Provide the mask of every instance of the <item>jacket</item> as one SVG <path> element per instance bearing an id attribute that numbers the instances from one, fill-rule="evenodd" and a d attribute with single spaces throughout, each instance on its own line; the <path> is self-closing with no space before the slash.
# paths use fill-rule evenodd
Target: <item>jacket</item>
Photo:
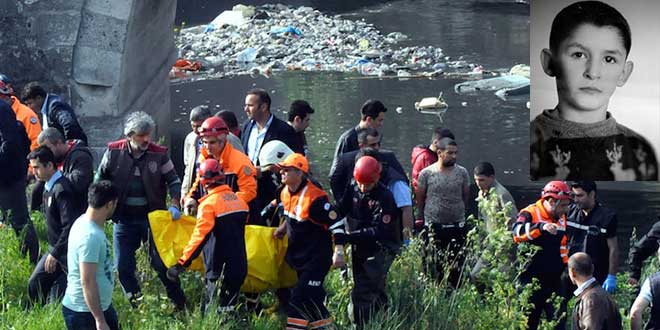
<path id="1" fill-rule="evenodd" d="M 356 126 L 345 131 L 339 138 L 336 145 L 333 160 L 331 167 L 331 174 L 334 169 L 342 154 L 357 150 L 359 149 L 358 136 L 359 125 Z"/>
<path id="2" fill-rule="evenodd" d="M 65 140 L 77 139 L 82 140 L 86 143 L 88 142 L 87 137 L 79 123 L 72 107 L 61 99 L 58 95 L 48 93 L 44 102 L 44 106 L 46 111 L 45 115 L 47 123 L 43 127 L 53 127 L 59 130 L 64 136 Z"/>
<path id="3" fill-rule="evenodd" d="M 204 261 L 206 266 L 206 277 L 210 280 L 219 279 L 225 270 L 225 279 L 231 278 L 238 281 L 240 285 L 247 274 L 247 259 L 245 245 L 245 226 L 248 214 L 248 207 L 246 203 L 235 195 L 227 185 L 221 185 L 210 189 L 208 194 L 200 199 L 197 216 L 197 221 L 190 240 L 183 251 L 183 256 L 177 261 L 186 268 L 204 249 L 205 253 Z"/>
<path id="4" fill-rule="evenodd" d="M 198 145 L 200 140 L 198 136 L 195 132 L 190 132 L 186 137 L 184 141 L 183 159 L 184 167 L 184 173 L 181 190 L 181 195 L 184 196 L 188 193 L 196 175 L 196 170 L 199 164 L 197 163 L 199 151 Z M 227 141 L 237 150 L 243 152 L 243 148 L 239 138 L 232 134 L 227 134 Z"/>
<path id="5" fill-rule="evenodd" d="M 69 140 L 68 142 L 69 148 L 63 161 L 57 166 L 62 173 L 70 182 L 75 193 L 79 194 L 84 197 L 83 201 L 87 201 L 87 195 L 89 186 L 93 180 L 93 158 L 91 150 L 82 140 Z"/>
<path id="6" fill-rule="evenodd" d="M 30 142 L 22 123 L 16 120 L 16 115 L 8 104 L 0 100 L 0 170 L 0 185 L 12 184 L 20 180 L 25 180 L 28 166 L 28 162 L 26 158 L 29 151 Z"/>
<path id="7" fill-rule="evenodd" d="M 353 177 L 353 172 L 356 162 L 356 157 L 360 150 L 355 150 L 341 155 L 335 165 L 331 170 L 330 175 L 330 184 L 333 195 L 338 205 L 342 204 L 343 197 Z M 397 159 L 394 153 L 390 151 L 383 150 L 378 152 L 377 157 L 382 166 L 380 182 L 387 186 L 391 182 L 398 180 L 404 180 L 408 185 L 408 179 L 402 166 Z"/>
<path id="8" fill-rule="evenodd" d="M 307 180 L 303 181 L 296 191 L 292 192 L 286 187 L 281 191 L 280 198 L 283 210 L 283 215 L 287 224 L 288 246 L 285 258 L 292 268 L 299 271 L 311 267 L 315 267 L 319 265 L 328 266 L 332 263 L 332 243 L 334 238 L 335 244 L 343 245 L 345 240 L 344 226 L 345 221 L 341 220 L 335 207 L 329 202 L 327 194 L 322 190 Z M 264 210 L 264 214 L 272 213 L 277 207 L 277 201 L 273 200 Z"/>
<path id="9" fill-rule="evenodd" d="M 660 241 L 660 221 L 657 221 L 652 227 L 635 245 L 630 248 L 629 256 L 630 264 L 631 277 L 639 280 L 641 275 L 641 270 L 646 259 L 657 252 Z"/>
<path id="10" fill-rule="evenodd" d="M 566 231 L 566 218 L 564 215 L 558 220 L 551 218 L 543 206 L 543 200 L 539 199 L 535 204 L 532 204 L 521 210 L 515 223 L 513 229 L 513 237 L 515 243 L 520 243 L 527 242 L 538 246 L 542 249 L 535 253 L 531 261 L 526 270 L 526 273 L 532 276 L 547 276 L 560 275 L 568 261 L 568 253 Z M 559 228 L 556 235 L 553 235 L 543 229 L 544 223 L 552 223 L 557 224 Z"/>
<path id="11" fill-rule="evenodd" d="M 16 115 L 17 120 L 23 123 L 24 128 L 25 127 L 28 137 L 31 141 L 30 150 L 34 150 L 39 146 L 38 141 L 38 136 L 42 130 L 41 125 L 34 111 L 22 103 L 15 96 L 11 96 L 12 102 L 11 106 Z"/>
<path id="12" fill-rule="evenodd" d="M 417 182 L 420 172 L 425 168 L 434 163 L 438 161 L 438 155 L 434 152 L 429 149 L 428 146 L 419 145 L 414 147 L 411 154 L 411 163 L 412 167 L 411 176 L 413 191 L 417 191 Z"/>
<path id="13" fill-rule="evenodd" d="M 269 172 L 262 172 L 261 177 L 257 179 L 257 195 L 253 202 L 250 206 L 252 210 L 250 218 L 250 222 L 255 222 L 255 217 L 260 217 L 259 212 L 272 200 L 277 197 L 277 189 L 279 185 L 279 179 L 276 173 Z M 304 153 L 304 146 L 293 128 L 287 123 L 273 115 L 272 121 L 265 134 L 264 138 L 260 147 L 266 143 L 273 140 L 278 140 L 284 143 L 295 153 Z M 256 124 L 253 120 L 248 120 L 243 126 L 241 133 L 241 141 L 247 154 L 249 153 L 248 146 L 249 137 Z M 260 166 L 258 159 L 253 165 Z"/>
<path id="14" fill-rule="evenodd" d="M 575 330 L 622 330 L 622 320 L 615 302 L 611 296 L 601 287 L 597 281 L 594 281 L 578 295 L 573 311 L 572 318 L 573 318 L 572 327 Z"/>
<path id="15" fill-rule="evenodd" d="M 257 192 L 256 179 L 255 181 L 256 170 L 245 154 L 235 149 L 229 144 L 226 143 L 220 155 L 216 156 L 211 156 L 206 148 L 201 148 L 199 158 L 199 163 L 210 157 L 219 161 L 224 171 L 226 184 L 231 187 L 238 197 L 242 199 L 244 202 L 249 203 L 256 197 Z M 199 175 L 195 175 L 195 180 L 190 189 L 187 196 L 196 199 L 203 197 L 204 192 L 199 191 Z"/>
<path id="16" fill-rule="evenodd" d="M 612 210 L 597 203 L 587 216 L 576 203 L 571 206 L 567 215 L 567 234 L 569 249 L 569 256 L 579 252 L 585 252 L 592 258 L 594 269 L 593 275 L 599 283 L 603 283 L 609 272 L 609 247 L 606 239 L 616 237 L 618 224 L 616 213 Z"/>
<path id="17" fill-rule="evenodd" d="M 167 153 L 167 148 L 151 143 L 146 151 L 138 158 L 134 158 L 130 151 L 127 139 L 109 143 L 98 170 L 98 178 L 112 181 L 119 191 L 119 200 L 115 215 L 120 214 L 124 209 L 127 196 L 128 185 L 133 175 L 132 171 L 135 167 L 140 171 L 142 182 L 146 195 L 148 212 L 160 209 L 167 209 L 166 199 L 168 190 L 173 199 L 180 199 L 180 182 L 173 165 Z"/>
<path id="18" fill-rule="evenodd" d="M 359 256 L 371 256 L 382 250 L 393 253 L 397 252 L 402 242 L 399 228 L 401 219 L 392 194 L 382 183 L 378 183 L 371 191 L 364 193 L 360 191 L 355 180 L 353 180 L 340 208 L 341 213 L 346 216 L 349 231 L 347 235 L 348 242 L 352 244 L 355 253 Z"/>
<path id="19" fill-rule="evenodd" d="M 48 252 L 63 265 L 66 265 L 67 250 L 69 231 L 76 219 L 83 214 L 87 205 L 87 200 L 83 200 L 81 196 L 74 192 L 71 182 L 66 177 L 62 176 L 55 183 L 50 191 L 44 191 L 43 198 L 42 210 L 45 217 L 47 228 L 47 237 L 48 243 L 52 250 Z"/>

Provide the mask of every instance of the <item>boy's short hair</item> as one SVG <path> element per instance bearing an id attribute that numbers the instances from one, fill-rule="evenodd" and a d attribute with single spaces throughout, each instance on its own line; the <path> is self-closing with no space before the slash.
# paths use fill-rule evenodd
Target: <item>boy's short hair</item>
<path id="1" fill-rule="evenodd" d="M 481 162 L 474 168 L 473 173 L 475 175 L 495 176 L 495 171 L 493 166 L 491 163 L 487 162 Z"/>
<path id="2" fill-rule="evenodd" d="M 91 184 L 88 190 L 88 203 L 91 208 L 97 209 L 101 208 L 110 202 L 118 199 L 119 193 L 116 187 L 110 181 L 106 180 L 102 180 Z"/>
<path id="3" fill-rule="evenodd" d="M 30 100 L 34 100 L 38 97 L 46 98 L 47 94 L 46 90 L 39 84 L 39 82 L 34 81 L 25 85 L 22 91 L 21 96 L 22 101 Z"/>
<path id="4" fill-rule="evenodd" d="M 581 1 L 572 4 L 561 10 L 554 19 L 552 25 L 550 35 L 550 50 L 557 51 L 562 41 L 569 37 L 572 32 L 580 26 L 584 24 L 591 24 L 600 27 L 610 26 L 618 29 L 626 51 L 626 58 L 629 53 L 631 46 L 631 33 L 629 25 L 627 21 L 619 11 L 609 5 L 599 1 Z"/>
<path id="5" fill-rule="evenodd" d="M 306 118 L 308 114 L 313 114 L 314 110 L 309 104 L 309 103 L 303 100 L 294 100 L 290 106 L 288 114 L 288 122 L 294 122 L 296 115 L 302 119 Z"/>
<path id="6" fill-rule="evenodd" d="M 27 156 L 27 160 L 35 160 L 44 166 L 47 166 L 48 163 L 52 163 L 55 168 L 55 157 L 52 151 L 48 147 L 44 146 L 40 146 L 31 151 Z"/>

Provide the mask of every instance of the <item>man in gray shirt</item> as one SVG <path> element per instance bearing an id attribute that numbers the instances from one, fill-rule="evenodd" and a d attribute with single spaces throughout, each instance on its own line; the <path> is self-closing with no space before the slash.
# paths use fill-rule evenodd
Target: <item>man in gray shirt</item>
<path id="1" fill-rule="evenodd" d="M 424 221 L 427 227 L 428 238 L 427 243 L 433 241 L 434 254 L 426 258 L 434 267 L 436 271 L 430 270 L 437 278 L 442 278 L 446 269 L 450 270 L 449 280 L 455 287 L 458 282 L 459 274 L 458 267 L 463 259 L 458 255 L 465 241 L 467 230 L 465 224 L 465 204 L 469 195 L 469 176 L 467 170 L 456 163 L 458 148 L 457 144 L 452 138 L 442 138 L 438 144 L 438 161 L 423 170 L 419 175 L 416 196 L 416 202 L 419 214 L 423 216 Z M 450 263 L 449 267 L 445 267 L 444 260 Z"/>

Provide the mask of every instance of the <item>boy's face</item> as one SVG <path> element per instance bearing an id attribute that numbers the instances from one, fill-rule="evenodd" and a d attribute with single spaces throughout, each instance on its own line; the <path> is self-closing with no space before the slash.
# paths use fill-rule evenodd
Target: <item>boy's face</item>
<path id="1" fill-rule="evenodd" d="M 560 43 L 558 50 L 551 55 L 552 66 L 546 72 L 550 71 L 556 77 L 560 106 L 567 107 L 580 111 L 589 111 L 606 110 L 611 96 L 616 88 L 624 85 L 632 70 L 632 62 L 626 62 L 626 51 L 618 29 L 610 26 L 597 27 L 591 24 L 584 24 L 577 27 L 570 36 Z"/>

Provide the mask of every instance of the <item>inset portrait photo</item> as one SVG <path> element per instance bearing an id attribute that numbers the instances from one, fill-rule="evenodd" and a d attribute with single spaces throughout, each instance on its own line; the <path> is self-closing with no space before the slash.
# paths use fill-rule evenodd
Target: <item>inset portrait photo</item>
<path id="1" fill-rule="evenodd" d="M 660 147 L 660 35 L 660 21 L 657 17 L 660 10 L 660 2 L 643 0 L 570 1 L 566 0 L 533 0 L 530 9 L 530 53 L 531 79 L 530 112 L 530 176 L 533 181 L 558 180 L 635 181 L 658 181 L 658 151 Z"/>

